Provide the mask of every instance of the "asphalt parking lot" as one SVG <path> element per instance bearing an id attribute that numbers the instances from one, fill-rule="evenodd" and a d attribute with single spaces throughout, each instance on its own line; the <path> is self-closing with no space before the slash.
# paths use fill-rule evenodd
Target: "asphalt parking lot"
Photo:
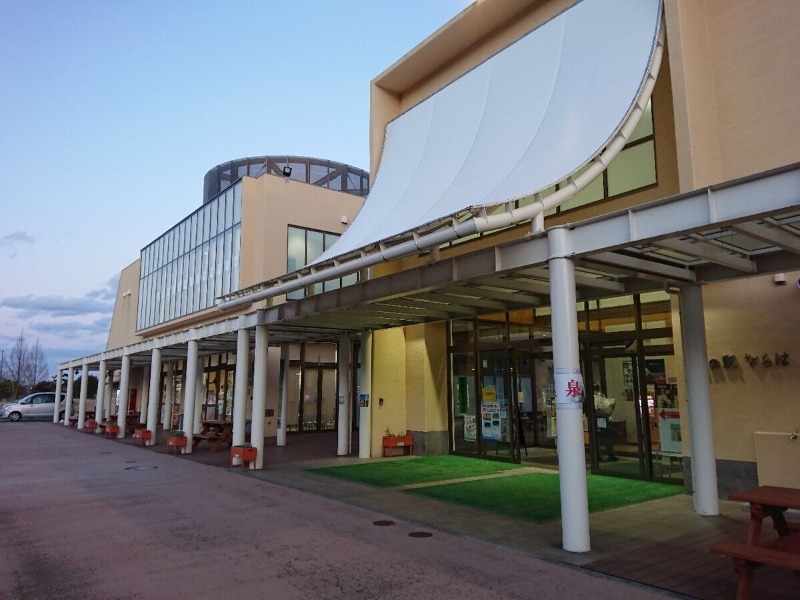
<path id="1" fill-rule="evenodd" d="M 75 600 L 208 598 L 267 599 L 320 598 L 513 599 L 532 598 L 664 598 L 662 592 L 572 567 L 544 561 L 499 546 L 393 518 L 378 512 L 244 475 L 238 469 L 230 470 L 150 451 L 48 423 L 1 423 L 0 428 L 0 598 L 12 600 L 56 599 Z M 393 521 L 391 526 L 376 526 L 378 521 Z"/>

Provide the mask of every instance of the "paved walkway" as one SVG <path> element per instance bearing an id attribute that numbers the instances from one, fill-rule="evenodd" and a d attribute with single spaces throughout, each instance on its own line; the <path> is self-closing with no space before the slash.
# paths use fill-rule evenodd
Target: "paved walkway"
<path id="1" fill-rule="evenodd" d="M 0 598 L 11 600 L 56 599 L 60 600 L 261 598 L 270 599 L 343 598 L 488 599 L 559 598 L 613 599 L 666 597 L 662 592 L 562 564 L 545 561 L 468 535 L 447 533 L 455 517 L 429 505 L 418 509 L 443 522 L 441 526 L 428 526 L 414 513 L 402 519 L 403 504 L 417 504 L 392 494 L 367 493 L 356 503 L 344 485 L 285 466 L 254 476 L 160 453 L 47 423 L 0 423 L 0 529 Z M 312 478 L 318 482 L 314 494 L 302 490 Z M 392 526 L 375 526 L 375 521 L 394 521 Z M 411 537 L 416 531 L 431 537 Z M 283 476 L 292 480 L 275 485 Z M 336 496 L 351 496 L 345 503 Z"/>

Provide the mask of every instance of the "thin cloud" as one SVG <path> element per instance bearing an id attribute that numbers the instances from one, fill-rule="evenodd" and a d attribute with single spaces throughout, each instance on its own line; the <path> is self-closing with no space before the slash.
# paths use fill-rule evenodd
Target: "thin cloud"
<path id="1" fill-rule="evenodd" d="M 22 231 L 17 231 L 0 238 L 0 246 L 7 245 L 15 245 L 20 242 L 25 243 L 34 243 L 35 239 L 32 235 L 26 232 Z"/>
<path id="2" fill-rule="evenodd" d="M 80 297 L 69 297 L 53 295 L 39 295 L 10 296 L 0 300 L 0 306 L 18 311 L 18 315 L 23 318 L 28 319 L 44 316 L 54 316 L 58 317 L 71 316 L 85 316 L 99 313 L 108 316 L 108 322 L 113 311 L 117 288 L 118 276 L 108 280 L 104 286 L 90 291 Z"/>
<path id="3" fill-rule="evenodd" d="M 7 297 L 0 300 L 0 306 L 14 309 L 20 312 L 20 317 L 31 318 L 40 315 L 65 316 L 74 316 L 108 312 L 113 310 L 113 303 L 100 297 L 92 297 L 88 294 L 80 298 L 71 298 L 52 295 L 36 296 L 32 295 Z"/>

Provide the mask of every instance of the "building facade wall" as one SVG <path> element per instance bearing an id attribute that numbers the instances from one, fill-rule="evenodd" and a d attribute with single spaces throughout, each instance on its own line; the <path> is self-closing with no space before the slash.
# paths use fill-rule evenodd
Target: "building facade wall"
<path id="1" fill-rule="evenodd" d="M 363 203 L 363 198 L 273 176 L 264 176 L 256 179 L 244 178 L 242 215 L 241 287 L 246 287 L 286 273 L 287 229 L 289 225 L 298 225 L 307 228 L 341 234 L 353 219 Z"/>
<path id="2" fill-rule="evenodd" d="M 800 126 L 800 116 L 795 108 L 796 99 L 800 93 L 800 38 L 796 35 L 800 24 L 800 13 L 794 0 L 774 0 L 767 6 L 756 0 L 666 0 L 665 11 L 675 99 L 676 127 L 682 192 L 796 162 L 800 157 L 800 140 L 795 133 Z"/>
<path id="3" fill-rule="evenodd" d="M 771 1 L 768 11 L 759 0 L 664 0 L 667 46 L 653 98 L 658 184 L 546 219 L 546 227 L 587 218 L 800 161 L 800 114 L 793 105 L 800 94 L 800 14 L 793 0 Z M 721 491 L 753 479 L 755 457 L 753 432 L 798 430 L 794 393 L 799 375 L 791 366 L 775 366 L 776 355 L 796 355 L 790 324 L 796 321 L 797 274 L 787 274 L 790 286 L 774 286 L 772 275 L 704 286 L 709 360 L 736 355 L 737 368 L 709 368 Z M 479 0 L 372 81 L 370 127 L 371 168 L 377 178 L 386 123 L 572 3 L 564 1 L 515 3 L 516 13 L 499 23 L 484 11 L 501 2 Z M 405 329 L 408 402 L 405 425 L 411 430 L 438 431 L 441 424 L 426 416 L 437 411 L 440 396 L 431 378 L 433 362 L 446 356 L 446 331 L 430 325 L 419 327 L 427 334 Z M 442 256 L 487 246 L 525 234 L 526 226 L 442 250 Z M 380 275 L 420 265 L 428 257 L 412 257 L 374 269 Z M 677 296 L 673 322 L 676 370 L 683 381 Z M 683 423 L 685 454 L 690 465 L 689 410 Z M 427 347 L 427 362 L 420 357 L 419 339 L 429 335 L 438 342 Z M 758 357 L 758 363 L 751 367 L 744 354 Z M 681 404 L 686 403 L 685 386 L 680 382 Z M 765 354 L 774 362 L 768 368 L 762 360 Z M 383 376 L 378 359 L 375 378 Z"/>
<path id="4" fill-rule="evenodd" d="M 756 462 L 754 432 L 788 432 L 800 429 L 800 411 L 797 407 L 796 390 L 800 384 L 800 373 L 793 357 L 800 356 L 800 342 L 793 327 L 786 325 L 800 321 L 800 291 L 796 285 L 800 272 L 785 273 L 787 285 L 776 285 L 771 275 L 713 284 L 702 287 L 709 362 L 717 361 L 721 366 L 708 368 L 715 433 L 715 449 L 718 460 Z M 683 424 L 685 449 L 690 456 L 691 448 L 687 419 Z M 723 357 L 736 357 L 735 365 L 726 367 Z M 675 321 L 676 347 L 680 347 L 680 331 Z M 788 365 L 779 364 L 782 354 L 787 354 Z M 682 379 L 684 366 L 678 360 L 677 369 Z M 691 398 L 689 402 L 688 418 L 691 419 Z M 750 365 L 747 355 L 756 360 Z"/>
<path id="5" fill-rule="evenodd" d="M 114 309 L 110 326 L 106 349 L 113 349 L 118 348 L 141 341 L 142 337 L 136 334 L 137 311 L 139 295 L 140 262 L 138 259 L 121 271 L 118 286 Z"/>

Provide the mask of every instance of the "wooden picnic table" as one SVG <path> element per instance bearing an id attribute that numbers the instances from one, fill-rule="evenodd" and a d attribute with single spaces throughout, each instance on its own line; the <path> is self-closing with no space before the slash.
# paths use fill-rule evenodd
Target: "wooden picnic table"
<path id="1" fill-rule="evenodd" d="M 192 449 L 195 450 L 203 441 L 207 441 L 211 447 L 209 451 L 214 452 L 219 451 L 223 443 L 232 441 L 232 421 L 205 420 L 201 424 L 201 432 L 193 435 L 193 445 Z"/>
<path id="2" fill-rule="evenodd" d="M 730 500 L 750 503 L 750 518 L 744 543 L 736 542 L 722 542 L 711 546 L 711 552 L 731 557 L 739 577 L 737 600 L 745 600 L 752 597 L 752 586 L 754 570 L 759 566 L 769 564 L 800 572 L 800 530 L 794 529 L 787 523 L 785 512 L 789 509 L 800 509 L 800 489 L 771 486 L 762 486 L 730 494 Z M 765 518 L 771 519 L 778 536 L 762 544 L 760 539 Z M 795 577 L 799 587 L 797 596 L 800 597 L 800 577 Z"/>

